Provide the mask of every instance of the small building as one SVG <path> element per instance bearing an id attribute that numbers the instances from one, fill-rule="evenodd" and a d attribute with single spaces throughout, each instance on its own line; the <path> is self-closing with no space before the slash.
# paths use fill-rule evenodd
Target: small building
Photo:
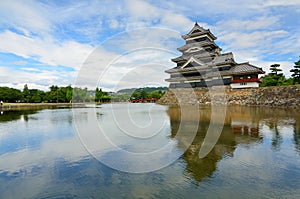
<path id="1" fill-rule="evenodd" d="M 191 31 L 187 34 L 182 36 L 186 43 L 181 47 L 177 48 L 178 51 L 183 52 L 181 56 L 172 59 L 172 61 L 176 63 L 176 67 L 165 71 L 170 74 L 170 78 L 165 80 L 170 83 L 170 89 L 181 88 L 186 88 L 207 87 L 221 85 L 230 85 L 231 88 L 249 88 L 258 87 L 260 80 L 257 75 L 266 73 L 260 68 L 250 64 L 248 62 L 244 63 L 235 63 L 232 52 L 221 54 L 222 49 L 215 43 L 216 37 L 211 33 L 209 29 L 205 29 L 199 26 L 196 22 Z"/>

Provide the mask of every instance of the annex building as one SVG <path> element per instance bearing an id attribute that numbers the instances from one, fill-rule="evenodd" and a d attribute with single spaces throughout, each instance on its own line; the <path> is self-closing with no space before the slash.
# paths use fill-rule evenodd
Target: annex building
<path id="1" fill-rule="evenodd" d="M 239 63 L 235 62 L 232 52 L 221 54 L 222 49 L 215 43 L 216 37 L 211 33 L 209 29 L 205 29 L 199 26 L 196 22 L 191 31 L 187 34 L 182 36 L 186 44 L 176 49 L 183 54 L 180 56 L 171 60 L 176 63 L 176 67 L 165 71 L 170 74 L 170 78 L 165 80 L 170 83 L 170 89 L 179 88 L 187 88 L 206 87 L 222 85 L 228 85 L 232 88 L 249 88 L 258 87 L 260 80 L 257 75 L 266 73 L 260 68 L 250 64 L 248 62 L 244 63 Z"/>

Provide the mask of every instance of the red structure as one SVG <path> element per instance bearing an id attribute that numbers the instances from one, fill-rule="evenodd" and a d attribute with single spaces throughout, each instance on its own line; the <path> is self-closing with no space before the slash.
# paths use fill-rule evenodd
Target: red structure
<path id="1" fill-rule="evenodd" d="M 260 82 L 262 81 L 258 78 L 245 78 L 241 79 L 234 79 L 230 82 L 235 83 L 250 82 Z"/>

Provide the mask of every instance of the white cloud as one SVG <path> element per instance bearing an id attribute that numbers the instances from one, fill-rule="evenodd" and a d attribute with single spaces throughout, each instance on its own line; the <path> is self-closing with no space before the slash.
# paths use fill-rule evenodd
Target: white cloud
<path id="1" fill-rule="evenodd" d="M 252 63 L 259 67 L 262 67 L 263 69 L 266 73 L 267 74 L 271 72 L 270 69 L 269 71 L 271 65 L 274 64 L 280 64 L 280 69 L 284 70 L 282 72 L 285 76 L 289 78 L 290 76 L 290 72 L 288 71 L 293 68 L 293 64 L 289 62 L 285 61 L 273 61 L 275 62 L 267 61 L 253 61 Z"/>
<path id="2" fill-rule="evenodd" d="M 167 86 L 167 83 L 163 81 L 169 76 L 164 71 L 176 65 L 170 61 L 171 58 L 178 56 L 178 51 L 176 50 L 181 40 L 180 34 L 171 30 L 163 28 L 144 28 L 135 30 L 124 32 L 113 37 L 106 41 L 94 51 L 86 61 L 81 69 L 77 79 L 77 84 L 81 86 L 86 86 L 94 89 L 97 84 L 110 90 L 116 87 L 120 88 L 133 87 L 137 84 L 141 84 L 141 80 L 148 82 L 156 83 Z M 127 82 L 123 81 L 127 78 Z"/>
<path id="3" fill-rule="evenodd" d="M 0 86 L 7 86 L 19 89 L 23 89 L 24 85 L 26 84 L 31 88 L 35 88 L 43 90 L 48 90 L 48 89 L 50 85 L 54 85 L 65 86 L 71 83 L 74 80 L 72 80 L 75 76 L 74 72 L 62 72 L 54 71 L 38 70 L 34 71 L 30 69 L 26 71 L 22 70 L 17 70 L 5 67 L 0 67 Z"/>
<path id="4" fill-rule="evenodd" d="M 36 68 L 21 68 L 21 70 L 28 71 L 32 71 L 39 72 L 40 70 Z"/>
<path id="5" fill-rule="evenodd" d="M 263 4 L 264 7 L 282 6 L 300 6 L 300 0 L 266 0 L 268 1 L 264 1 Z"/>
<path id="6" fill-rule="evenodd" d="M 155 26 L 171 28 L 175 30 L 186 31 L 189 29 L 192 24 L 192 22 L 188 17 L 173 10 L 161 8 L 159 5 L 151 4 L 145 1 L 131 0 L 126 6 L 128 16 L 127 20 L 128 22 L 127 27 L 127 31 L 136 28 L 147 27 L 151 27 Z"/>
<path id="7" fill-rule="evenodd" d="M 107 69 L 101 78 L 99 83 L 103 85 L 108 85 L 116 91 L 123 88 L 134 87 L 140 87 L 144 84 L 148 83 L 167 86 L 166 82 L 163 81 L 169 76 L 163 72 L 168 69 L 173 65 L 169 59 L 174 55 L 168 51 L 164 51 L 160 49 L 141 49 L 136 51 L 133 51 L 120 57 L 113 62 Z"/>
<path id="8" fill-rule="evenodd" d="M 122 26 L 117 20 L 113 19 L 114 20 L 110 20 L 109 23 L 109 27 L 112 29 L 122 28 Z"/>
<path id="9" fill-rule="evenodd" d="M 219 38 L 217 41 L 223 44 L 222 48 L 226 51 L 231 51 L 235 54 L 236 61 L 241 62 L 250 61 L 250 63 L 257 64 L 267 72 L 269 71 L 269 66 L 272 64 L 277 63 L 281 64 L 283 71 L 286 76 L 290 76 L 289 72 L 291 64 L 288 60 L 278 60 L 276 55 L 280 55 L 297 52 L 300 43 L 298 37 L 294 36 L 298 33 L 288 31 L 284 29 L 279 29 L 278 22 L 280 20 L 278 16 L 264 16 L 262 17 L 257 17 L 251 20 L 242 20 L 236 19 L 219 21 L 214 27 L 215 31 L 220 33 Z M 273 57 L 274 61 L 263 61 L 266 60 L 272 60 Z"/>
<path id="10" fill-rule="evenodd" d="M 160 13 L 160 9 L 150 4 L 145 1 L 135 0 L 130 0 L 127 5 L 127 9 L 129 13 L 129 16 L 133 18 L 138 21 L 149 20 L 154 20 L 159 18 L 161 14 Z"/>
<path id="11" fill-rule="evenodd" d="M 192 26 L 193 22 L 185 16 L 181 14 L 179 14 L 172 12 L 168 11 L 162 16 L 161 20 L 161 24 L 167 27 L 171 27 L 175 29 L 176 30 L 180 30 L 180 32 L 185 31 L 189 31 L 187 30 L 191 29 L 191 24 Z"/>
<path id="12" fill-rule="evenodd" d="M 193 27 L 193 21 L 197 21 L 205 28 L 210 28 L 217 37 L 224 51 L 232 51 L 238 61 L 263 62 L 282 55 L 289 55 L 289 59 L 294 58 L 300 47 L 299 29 L 292 30 L 285 27 L 286 20 L 300 21 L 295 18 L 289 18 L 289 13 L 283 13 L 282 9 L 287 8 L 295 10 L 299 8 L 299 0 L 292 1 L 276 0 L 261 1 L 257 0 L 246 0 L 241 2 L 237 0 L 211 1 L 174 1 L 170 2 L 142 1 L 131 0 L 124 2 L 96 1 L 59 3 L 53 2 L 39 2 L 31 0 L 25 2 L 21 1 L 9 1 L 5 0 L 0 2 L 0 51 L 36 60 L 46 65 L 56 66 L 60 65 L 79 70 L 81 65 L 93 50 L 93 46 L 82 42 L 93 43 L 99 43 L 107 38 L 111 37 L 113 33 L 144 27 L 163 27 L 176 30 L 182 34 L 186 33 Z M 108 55 L 108 61 L 113 56 L 118 56 L 126 50 L 136 46 L 153 46 L 157 48 L 167 48 L 175 51 L 184 41 L 169 42 L 174 35 L 165 35 L 158 32 L 157 34 L 144 32 L 144 34 L 133 35 L 129 33 L 117 44 L 111 43 L 115 46 L 120 45 L 123 49 L 117 52 L 107 51 L 112 49 L 103 48 L 103 53 Z M 31 70 L 34 66 L 26 65 L 22 70 L 35 74 L 37 71 Z M 163 71 L 157 71 L 157 77 L 161 73 L 165 75 Z M 33 83 L 38 84 L 32 77 Z M 167 61 L 172 57 L 166 57 Z"/>
<path id="13" fill-rule="evenodd" d="M 164 81 L 167 77 L 165 70 L 171 68 L 173 64 L 171 62 L 169 58 L 175 56 L 172 52 L 161 49 L 149 48 L 142 48 L 131 51 L 130 50 L 123 54 L 118 54 L 104 50 L 103 47 L 98 47 L 86 61 L 80 71 L 76 80 L 76 86 L 92 88 L 99 86 L 107 90 L 112 90 L 116 91 L 122 88 L 134 87 L 142 84 L 146 82 L 156 83 L 162 85 L 167 85 Z"/>
<path id="14" fill-rule="evenodd" d="M 271 16 L 265 17 L 267 16 L 262 16 L 264 17 L 258 17 L 251 20 L 250 19 L 246 20 L 237 19 L 235 18 L 228 20 L 226 20 L 218 21 L 215 26 L 216 26 L 217 30 L 218 30 L 222 32 L 226 31 L 229 32 L 233 31 L 237 31 L 237 30 L 245 32 L 257 30 L 262 29 L 272 29 L 270 28 L 276 26 L 279 20 L 279 17 Z"/>
<path id="15" fill-rule="evenodd" d="M 220 40 L 227 43 L 228 47 L 233 49 L 256 48 L 261 48 L 266 46 L 271 45 L 274 40 L 279 39 L 288 35 L 287 31 L 281 30 L 277 30 L 279 31 L 256 31 L 248 33 L 242 32 L 230 32 L 226 33 L 220 37 Z"/>
<path id="16" fill-rule="evenodd" d="M 27 62 L 22 60 L 19 61 L 11 62 L 11 64 L 16 65 L 23 65 L 27 64 Z"/>
<path id="17" fill-rule="evenodd" d="M 18 1 L 2 0 L 0 3 L 0 24 L 6 24 L 7 26 L 11 26 L 17 29 L 27 36 L 33 33 L 46 33 L 51 30 L 52 26 L 49 16 L 50 14 L 47 8 L 40 3 L 31 0 L 25 1 Z"/>
<path id="18" fill-rule="evenodd" d="M 30 37 L 24 36 L 7 30 L 0 34 L 0 39 L 1 43 L 0 50 L 1 52 L 10 53 L 26 58 L 32 58 L 40 62 L 50 65 L 55 66 L 60 65 L 75 68 L 73 69 L 78 69 L 93 49 L 93 47 L 85 44 L 81 44 L 77 42 L 73 41 L 65 41 L 61 43 L 55 42 L 51 38 L 43 39 L 35 37 Z"/>

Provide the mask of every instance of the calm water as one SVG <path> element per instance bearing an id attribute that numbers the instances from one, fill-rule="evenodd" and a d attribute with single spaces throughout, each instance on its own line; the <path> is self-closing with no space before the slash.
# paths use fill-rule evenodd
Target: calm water
<path id="1" fill-rule="evenodd" d="M 196 109 L 192 107 L 169 107 L 152 104 L 108 104 L 103 106 L 71 109 L 48 109 L 36 111 L 14 111 L 2 112 L 0 116 L 0 198 L 300 198 L 300 116 L 298 112 L 291 110 L 287 111 L 280 109 L 268 108 L 228 107 L 224 121 L 211 121 L 211 109 L 207 107 Z M 203 143 L 209 128 L 215 131 L 214 127 L 221 124 L 223 128 L 219 138 L 208 155 L 203 158 L 199 158 L 199 151 Z M 223 109 L 219 108 L 220 114 Z"/>

